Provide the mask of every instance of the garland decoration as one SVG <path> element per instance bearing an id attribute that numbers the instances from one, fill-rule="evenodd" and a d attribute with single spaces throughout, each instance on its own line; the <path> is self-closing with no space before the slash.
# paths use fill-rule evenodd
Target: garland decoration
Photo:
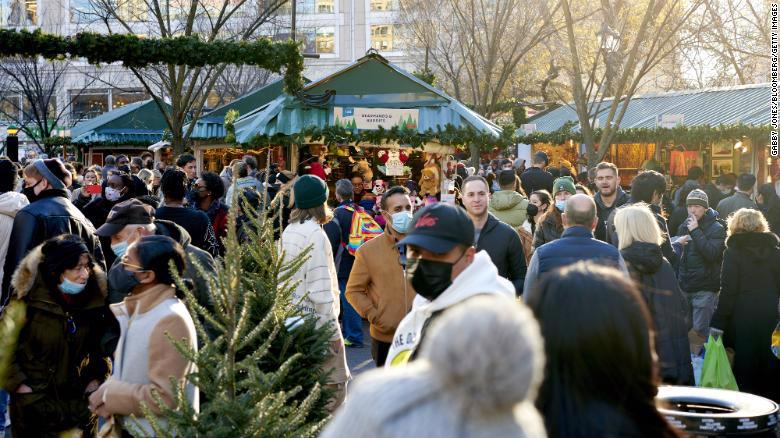
<path id="1" fill-rule="evenodd" d="M 476 145 L 482 150 L 491 150 L 496 147 L 503 148 L 511 145 L 511 139 L 504 136 L 498 137 L 479 131 L 471 127 L 456 127 L 448 123 L 444 128 L 438 126 L 435 131 L 431 129 L 424 132 L 419 132 L 414 129 L 408 129 L 396 127 L 385 129 L 381 126 L 376 130 L 367 130 L 361 131 L 347 129 L 341 126 L 311 127 L 303 129 L 300 133 L 292 134 L 256 135 L 244 147 L 253 147 L 271 145 L 288 146 L 292 144 L 303 144 L 307 142 L 321 143 L 328 146 L 338 145 L 368 143 L 380 146 L 383 144 L 396 143 L 414 148 L 419 148 L 428 143 L 435 142 L 443 145 L 461 148 Z"/>
<path id="2" fill-rule="evenodd" d="M 156 64 L 184 65 L 194 67 L 223 64 L 244 64 L 253 65 L 277 73 L 285 70 L 285 89 L 292 94 L 303 88 L 303 59 L 300 52 L 300 44 L 292 41 L 274 42 L 264 37 L 253 41 L 229 41 L 219 40 L 210 42 L 202 41 L 198 36 L 179 36 L 171 38 L 152 39 L 142 38 L 132 34 L 112 34 L 108 35 L 86 32 L 66 37 L 41 32 L 39 28 L 32 32 L 26 30 L 0 29 L 0 56 L 43 57 L 47 59 L 85 58 L 92 64 L 121 62 L 126 67 L 140 68 Z"/>
<path id="3" fill-rule="evenodd" d="M 722 124 L 715 126 L 705 125 L 687 126 L 683 125 L 672 128 L 629 128 L 616 130 L 613 135 L 611 143 L 646 143 L 665 144 L 670 143 L 692 145 L 703 145 L 716 143 L 720 141 L 735 141 L 745 137 L 753 139 L 762 138 L 769 140 L 770 130 L 770 125 L 748 125 L 740 123 L 729 125 Z M 540 143 L 563 144 L 571 140 L 577 143 L 583 143 L 583 138 L 581 132 L 572 130 L 577 123 L 569 120 L 557 130 L 548 133 L 536 132 L 526 135 L 517 136 L 514 140 L 518 143 L 531 144 Z M 603 129 L 599 128 L 594 131 L 594 138 L 599 139 L 603 133 Z"/>

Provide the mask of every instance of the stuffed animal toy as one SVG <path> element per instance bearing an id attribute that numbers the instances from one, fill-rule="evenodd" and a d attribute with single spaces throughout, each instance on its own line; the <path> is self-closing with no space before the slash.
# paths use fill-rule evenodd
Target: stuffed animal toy
<path id="1" fill-rule="evenodd" d="M 365 158 L 361 157 L 352 165 L 352 169 L 353 175 L 360 175 L 364 181 L 369 181 L 373 179 L 373 172 L 369 163 Z"/>
<path id="2" fill-rule="evenodd" d="M 440 191 L 440 174 L 438 166 L 434 165 L 426 165 L 422 170 L 422 175 L 419 183 L 420 189 L 419 193 L 422 197 L 427 195 L 436 196 Z"/>

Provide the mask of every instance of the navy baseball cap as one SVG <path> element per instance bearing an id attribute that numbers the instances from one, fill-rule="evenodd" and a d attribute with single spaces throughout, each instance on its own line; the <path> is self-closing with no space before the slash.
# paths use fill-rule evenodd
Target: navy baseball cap
<path id="1" fill-rule="evenodd" d="M 415 214 L 408 233 L 405 238 L 398 242 L 396 246 L 412 245 L 436 253 L 444 253 L 448 252 L 457 245 L 474 246 L 474 225 L 463 208 L 443 203 L 435 203 L 421 209 Z"/>

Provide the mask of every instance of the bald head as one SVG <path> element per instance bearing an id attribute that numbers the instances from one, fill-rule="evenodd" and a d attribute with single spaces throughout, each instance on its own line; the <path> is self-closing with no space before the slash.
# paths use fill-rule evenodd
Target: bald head
<path id="1" fill-rule="evenodd" d="M 563 223 L 565 228 L 577 226 L 582 226 L 591 230 L 595 229 L 597 218 L 596 205 L 592 198 L 583 194 L 577 194 L 572 196 L 566 201 L 565 208 L 563 215 Z"/>

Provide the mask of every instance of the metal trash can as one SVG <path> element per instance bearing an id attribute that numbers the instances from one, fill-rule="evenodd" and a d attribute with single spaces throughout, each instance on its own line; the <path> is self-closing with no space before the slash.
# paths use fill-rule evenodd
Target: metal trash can
<path id="1" fill-rule="evenodd" d="M 777 403 L 763 397 L 741 392 L 718 389 L 680 386 L 661 386 L 657 398 L 663 406 L 659 410 L 672 425 L 690 437 L 725 437 L 748 436 L 754 438 L 780 438 L 780 429 L 777 424 L 780 419 L 780 411 Z"/>

